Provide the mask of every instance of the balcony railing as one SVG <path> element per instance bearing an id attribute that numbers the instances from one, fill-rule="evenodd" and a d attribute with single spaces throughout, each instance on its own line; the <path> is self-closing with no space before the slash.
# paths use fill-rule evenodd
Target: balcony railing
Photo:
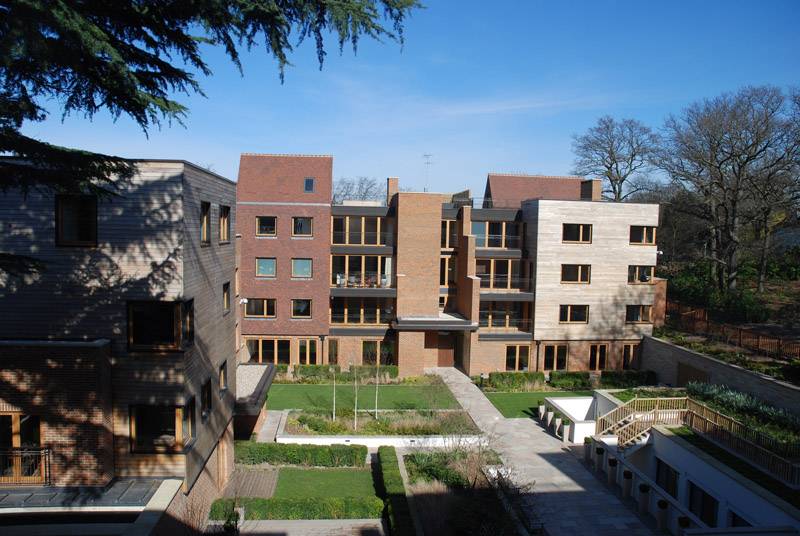
<path id="1" fill-rule="evenodd" d="M 479 328 L 495 331 L 518 332 L 516 331 L 529 332 L 532 324 L 530 319 L 497 317 L 492 317 L 490 321 L 488 317 L 481 315 L 479 319 Z"/>
<path id="2" fill-rule="evenodd" d="M 0 485 L 50 485 L 50 448 L 43 447 L 41 448 L 22 448 L 0 449 Z"/>
<path id="3" fill-rule="evenodd" d="M 489 274 L 481 274 L 477 276 L 482 280 L 480 286 L 482 289 L 503 290 L 528 290 L 529 278 L 513 276 L 511 277 L 495 276 L 493 280 Z"/>
<path id="4" fill-rule="evenodd" d="M 393 279 L 386 275 L 382 275 L 377 272 L 349 272 L 349 274 L 343 273 L 334 273 L 332 279 L 332 286 L 343 288 L 392 288 L 393 284 Z"/>
<path id="5" fill-rule="evenodd" d="M 353 245 L 376 246 L 392 245 L 392 233 L 384 231 L 378 232 L 349 233 L 342 231 L 333 231 L 332 236 L 332 245 Z"/>
<path id="6" fill-rule="evenodd" d="M 503 235 L 490 234 L 486 235 L 481 234 L 476 236 L 476 247 L 481 248 L 496 248 L 519 249 L 521 248 L 522 241 L 520 236 L 516 235 L 505 235 L 505 245 L 503 239 Z"/>

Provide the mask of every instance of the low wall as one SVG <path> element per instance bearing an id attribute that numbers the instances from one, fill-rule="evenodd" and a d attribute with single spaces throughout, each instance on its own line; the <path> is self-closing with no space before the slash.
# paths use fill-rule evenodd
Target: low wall
<path id="1" fill-rule="evenodd" d="M 684 386 L 687 381 L 693 378 L 704 378 L 708 383 L 723 384 L 740 391 L 749 393 L 770 404 L 800 414 L 800 388 L 773 378 L 711 357 L 650 336 L 644 336 L 640 349 L 639 368 L 643 370 L 651 370 L 655 372 L 660 383 L 676 386 Z"/>

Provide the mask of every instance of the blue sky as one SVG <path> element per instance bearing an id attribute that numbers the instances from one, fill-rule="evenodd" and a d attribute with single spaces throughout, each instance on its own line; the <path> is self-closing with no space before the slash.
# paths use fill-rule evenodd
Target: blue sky
<path id="1" fill-rule="evenodd" d="M 599 116 L 633 117 L 655 127 L 693 101 L 751 84 L 800 85 L 800 0 L 709 1 L 525 1 L 431 0 L 407 22 L 405 47 L 363 41 L 356 56 L 348 49 L 340 57 L 333 41 L 321 73 L 310 41 L 296 50 L 282 86 L 273 60 L 258 49 L 244 56 L 244 77 L 217 51 L 210 50 L 208 57 L 214 76 L 200 79 L 207 96 L 179 97 L 191 109 L 185 127 L 165 125 L 146 136 L 131 120 L 98 115 L 91 122 L 77 115 L 62 121 L 58 110 L 44 123 L 26 125 L 25 133 L 56 143 L 130 157 L 187 159 L 235 180 L 240 152 L 333 154 L 335 176 L 400 177 L 402 186 L 452 192 L 468 186 L 481 196 L 488 171 L 565 174 L 572 168 L 571 136 L 589 128 Z M 423 155 L 433 154 L 427 181 Z"/>

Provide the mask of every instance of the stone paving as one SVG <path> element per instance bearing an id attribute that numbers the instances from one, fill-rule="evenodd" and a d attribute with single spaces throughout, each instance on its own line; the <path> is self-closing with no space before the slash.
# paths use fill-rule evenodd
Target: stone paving
<path id="1" fill-rule="evenodd" d="M 563 448 L 561 440 L 550 435 L 530 419 L 506 419 L 471 381 L 467 376 L 454 368 L 434 368 L 427 371 L 441 376 L 458 401 L 482 431 L 490 436 L 490 443 L 513 473 L 513 478 L 519 486 L 533 486 L 532 493 L 526 497 L 532 522 L 542 522 L 550 536 L 585 534 L 638 536 L 656 534 L 610 490 L 603 485 L 572 453 Z"/>
<path id="2" fill-rule="evenodd" d="M 281 520 L 259 521 L 244 521 L 240 527 L 240 534 L 244 535 L 305 536 L 382 536 L 386 534 L 381 519 L 367 519 L 365 520 Z"/>
<path id="3" fill-rule="evenodd" d="M 283 411 L 267 410 L 265 419 L 257 433 L 256 442 L 275 442 L 277 432 Z"/>

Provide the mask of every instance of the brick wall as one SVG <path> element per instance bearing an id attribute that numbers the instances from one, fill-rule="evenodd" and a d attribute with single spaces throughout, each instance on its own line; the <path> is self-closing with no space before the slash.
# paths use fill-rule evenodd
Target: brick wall
<path id="1" fill-rule="evenodd" d="M 640 369 L 656 371 L 659 382 L 679 386 L 679 367 L 690 368 L 708 375 L 708 382 L 716 384 L 724 384 L 734 389 L 749 393 L 771 404 L 800 414 L 800 388 L 713 358 L 652 337 L 644 337 L 640 354 Z"/>
<path id="2" fill-rule="evenodd" d="M 113 469 L 111 409 L 110 345 L 106 343 L 60 343 L 48 342 L 13 345 L 5 343 L 0 347 L 0 411 L 39 415 L 41 422 L 41 443 L 51 448 L 51 474 L 54 485 L 104 485 L 113 477 Z"/>

